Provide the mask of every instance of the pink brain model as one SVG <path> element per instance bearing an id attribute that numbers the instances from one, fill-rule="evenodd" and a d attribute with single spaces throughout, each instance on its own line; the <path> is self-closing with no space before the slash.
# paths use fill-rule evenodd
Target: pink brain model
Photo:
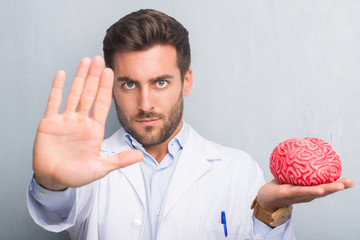
<path id="1" fill-rule="evenodd" d="M 316 185 L 335 181 L 341 176 L 341 163 L 339 157 L 332 148 L 330 144 L 318 138 L 306 138 L 302 139 L 294 138 L 285 141 L 281 143 L 274 149 L 270 158 L 270 170 L 279 183 L 286 183 L 296 185 Z"/>

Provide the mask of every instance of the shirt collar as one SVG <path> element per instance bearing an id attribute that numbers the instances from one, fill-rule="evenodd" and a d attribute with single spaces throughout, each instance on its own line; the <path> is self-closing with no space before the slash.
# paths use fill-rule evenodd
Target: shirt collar
<path id="1" fill-rule="evenodd" d="M 190 128 L 185 122 L 184 120 L 182 126 L 182 127 L 178 134 L 172 139 L 171 139 L 169 143 L 168 150 L 170 150 L 169 147 L 171 144 L 175 144 L 175 142 L 178 146 L 178 150 L 183 149 L 185 146 L 189 136 Z M 134 149 L 136 149 L 146 152 L 141 143 L 140 143 L 135 139 L 127 132 L 124 130 L 123 134 L 125 134 L 123 136 L 128 145 Z"/>

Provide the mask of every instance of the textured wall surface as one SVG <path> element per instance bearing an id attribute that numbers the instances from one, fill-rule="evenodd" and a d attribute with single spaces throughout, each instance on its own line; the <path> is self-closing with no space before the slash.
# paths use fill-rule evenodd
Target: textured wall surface
<path id="1" fill-rule="evenodd" d="M 352 177 L 355 183 L 359 183 L 360 156 L 359 152 L 360 134 L 360 2 L 355 0 L 238 0 L 218 1 L 208 0 L 190 1 L 141 0 L 127 1 L 106 0 L 102 1 L 40 1 L 0 0 L 0 47 L 1 51 L 0 64 L 0 154 L 1 158 L 0 177 L 0 239 L 68 239 L 67 233 L 57 234 L 49 233 L 37 226 L 29 216 L 26 206 L 26 187 L 32 170 L 32 146 L 39 120 L 44 112 L 53 75 L 59 69 L 64 69 L 68 74 L 67 91 L 80 59 L 85 56 L 102 55 L 102 41 L 106 28 L 127 13 L 143 8 L 154 8 L 172 15 L 185 25 L 190 32 L 193 59 L 194 85 L 192 93 L 185 101 L 185 120 L 206 137 L 219 143 L 242 149 L 250 153 L 263 169 L 267 180 L 271 180 L 269 158 L 273 148 L 281 141 L 294 137 L 317 137 L 328 141 L 339 155 L 343 165 L 342 176 Z M 295 233 L 299 239 L 358 239 L 360 232 L 358 217 L 360 213 L 360 193 L 357 187 L 307 204 L 294 206 Z M 113 107 L 107 123 L 106 137 L 119 127 Z"/>

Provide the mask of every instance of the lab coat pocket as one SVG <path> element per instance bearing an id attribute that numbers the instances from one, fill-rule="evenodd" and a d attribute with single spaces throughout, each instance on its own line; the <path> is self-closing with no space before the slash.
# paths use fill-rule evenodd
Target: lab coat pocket
<path id="1" fill-rule="evenodd" d="M 243 227 L 240 225 L 231 225 L 227 224 L 227 237 L 225 237 L 225 234 L 224 225 L 218 222 L 212 222 L 205 220 L 204 219 L 201 223 L 198 239 L 199 240 L 220 240 L 224 239 L 225 240 L 244 240 L 249 238 L 245 227 Z"/>

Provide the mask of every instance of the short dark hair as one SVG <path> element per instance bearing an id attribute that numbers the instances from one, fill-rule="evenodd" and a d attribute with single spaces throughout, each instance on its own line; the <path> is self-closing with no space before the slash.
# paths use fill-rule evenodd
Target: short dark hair
<path id="1" fill-rule="evenodd" d="M 106 66 L 113 69 L 113 59 L 115 52 L 125 52 L 146 50 L 156 45 L 168 44 L 172 45 L 176 48 L 177 56 L 177 63 L 180 70 L 182 81 L 190 66 L 191 58 L 188 32 L 183 25 L 173 18 L 159 11 L 151 9 L 145 9 L 128 14 L 115 23 L 107 30 L 103 43 L 104 58 L 105 60 Z"/>

